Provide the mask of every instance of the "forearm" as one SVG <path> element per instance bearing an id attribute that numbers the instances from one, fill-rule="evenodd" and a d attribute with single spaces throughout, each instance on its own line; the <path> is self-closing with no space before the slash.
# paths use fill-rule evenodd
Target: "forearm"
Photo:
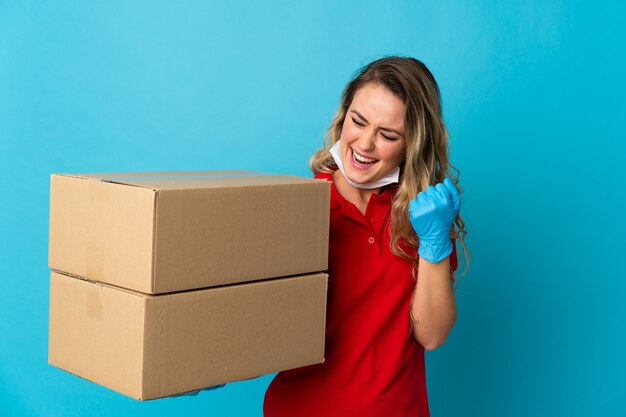
<path id="1" fill-rule="evenodd" d="M 449 256 L 437 263 L 432 263 L 422 258 L 419 260 L 417 282 L 412 301 L 411 315 L 413 330 L 413 336 L 426 350 L 433 350 L 444 343 L 455 322 L 457 314 L 456 305 L 450 275 Z"/>

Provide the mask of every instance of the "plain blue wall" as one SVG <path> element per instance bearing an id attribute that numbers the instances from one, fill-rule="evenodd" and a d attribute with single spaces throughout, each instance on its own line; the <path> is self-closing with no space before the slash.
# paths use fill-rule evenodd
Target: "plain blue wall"
<path id="1" fill-rule="evenodd" d="M 467 241 L 474 254 L 470 270 L 458 289 L 459 319 L 445 346 L 427 355 L 429 397 L 433 416 L 625 416 L 626 282 L 620 259 L 624 252 L 624 174 L 626 98 L 623 9 L 617 2 L 526 1 L 508 4 L 498 1 L 387 2 L 364 0 L 350 4 L 326 0 L 311 2 L 93 1 L 0 1 L 0 235 L 3 239 L 0 254 L 0 413 L 4 416 L 115 416 L 217 415 L 260 416 L 263 396 L 272 375 L 197 396 L 141 403 L 47 365 L 49 272 L 47 266 L 49 175 L 54 172 L 89 172 L 245 169 L 310 176 L 307 159 L 322 144 L 322 136 L 336 108 L 341 90 L 357 67 L 388 53 L 415 56 L 428 65 L 440 83 L 451 140 L 452 161 L 460 170 L 465 191 L 462 210 L 469 232 Z"/>

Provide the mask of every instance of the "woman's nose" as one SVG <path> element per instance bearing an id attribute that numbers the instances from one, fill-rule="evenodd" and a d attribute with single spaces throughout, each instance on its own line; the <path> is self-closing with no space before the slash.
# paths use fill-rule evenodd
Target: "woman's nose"
<path id="1" fill-rule="evenodd" d="M 363 150 L 371 150 L 373 149 L 375 145 L 376 133 L 374 129 L 365 129 L 359 139 L 359 147 Z"/>

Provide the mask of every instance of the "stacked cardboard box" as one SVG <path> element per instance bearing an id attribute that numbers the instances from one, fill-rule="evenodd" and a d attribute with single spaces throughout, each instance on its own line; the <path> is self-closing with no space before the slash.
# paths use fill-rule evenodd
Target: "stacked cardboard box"
<path id="1" fill-rule="evenodd" d="M 50 288 L 49 363 L 139 400 L 158 398 L 289 369 L 323 362 L 327 280 L 327 264 L 330 186 L 324 181 L 293 176 L 263 174 L 240 171 L 211 171 L 186 173 L 60 174 L 51 175 L 49 265 L 52 270 Z"/>

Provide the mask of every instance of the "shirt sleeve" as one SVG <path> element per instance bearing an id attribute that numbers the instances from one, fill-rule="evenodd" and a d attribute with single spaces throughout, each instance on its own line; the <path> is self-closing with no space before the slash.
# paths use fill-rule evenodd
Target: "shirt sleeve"
<path id="1" fill-rule="evenodd" d="M 456 239 L 452 239 L 452 251 L 450 255 L 449 261 L 451 269 L 453 272 L 457 270 L 458 264 L 456 246 Z"/>

